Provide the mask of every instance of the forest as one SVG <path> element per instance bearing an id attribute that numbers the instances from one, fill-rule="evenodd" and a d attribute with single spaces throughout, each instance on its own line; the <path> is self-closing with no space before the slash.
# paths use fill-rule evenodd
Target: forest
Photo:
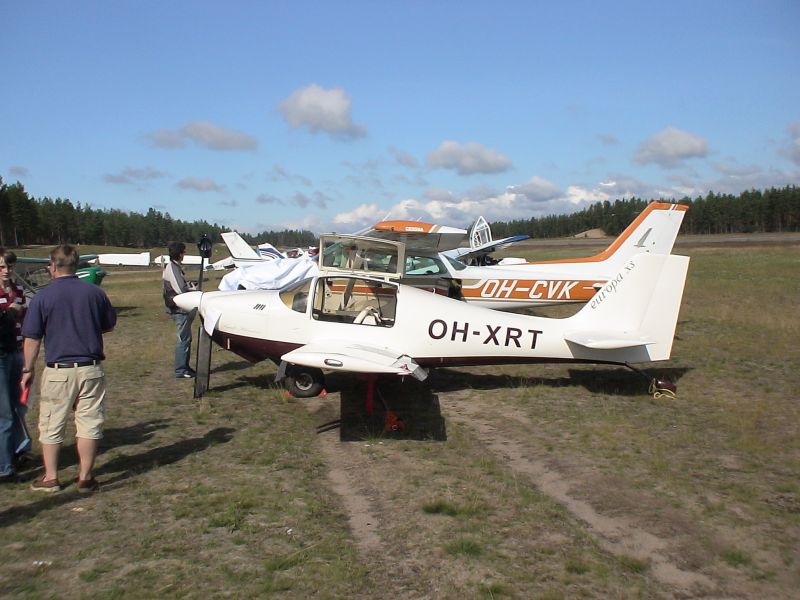
<path id="1" fill-rule="evenodd" d="M 54 245 L 60 243 L 112 246 L 148 249 L 165 246 L 170 241 L 196 242 L 205 233 L 216 243 L 222 243 L 221 233 L 229 229 L 203 220 L 188 222 L 173 218 L 169 215 L 151 208 L 144 214 L 114 209 L 99 210 L 80 203 L 74 204 L 68 199 L 32 198 L 19 182 L 9 185 L 0 180 L 0 245 L 14 247 L 33 245 Z M 311 232 L 303 230 L 263 231 L 257 235 L 241 234 L 249 244 L 268 242 L 281 247 L 315 246 L 317 237 Z"/>
<path id="2" fill-rule="evenodd" d="M 114 209 L 96 209 L 80 203 L 74 204 L 69 199 L 31 198 L 20 182 L 9 185 L 0 180 L 0 245 L 14 247 L 41 244 L 45 245 L 63 243 L 141 248 L 163 247 L 170 241 L 194 242 L 206 233 L 216 244 L 221 242 L 220 234 L 227 228 L 203 220 L 186 222 L 151 208 L 144 214 Z M 690 206 L 681 229 L 682 234 L 702 234 L 788 232 L 800 231 L 800 188 L 793 186 L 745 191 L 738 195 L 709 193 L 697 198 L 683 198 L 677 201 Z M 590 229 L 600 228 L 608 235 L 618 235 L 651 200 L 632 198 L 596 203 L 583 210 L 570 214 L 490 223 L 495 238 L 519 234 L 526 234 L 537 239 L 573 236 Z M 304 230 L 263 231 L 257 235 L 241 234 L 249 244 L 269 242 L 279 247 L 315 246 L 317 238 L 312 232 Z"/>
<path id="3" fill-rule="evenodd" d="M 778 232 L 800 232 L 800 188 L 793 185 L 782 188 L 772 188 L 763 191 L 749 190 L 738 195 L 709 193 L 705 196 L 693 199 L 685 197 L 677 201 L 689 206 L 681 228 L 681 234 L 722 234 Z M 651 200 L 632 198 L 596 203 L 585 209 L 568 215 L 554 215 L 538 218 L 491 223 L 493 237 L 498 238 L 520 234 L 527 234 L 534 238 L 551 238 L 573 236 L 591 229 L 601 229 L 608 235 L 618 235 L 644 208 Z"/>

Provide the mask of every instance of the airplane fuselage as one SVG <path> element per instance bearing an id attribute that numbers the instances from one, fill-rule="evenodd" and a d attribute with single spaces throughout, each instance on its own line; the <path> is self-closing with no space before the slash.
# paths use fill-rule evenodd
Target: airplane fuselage
<path id="1" fill-rule="evenodd" d="M 290 351 L 325 339 L 332 347 L 348 345 L 381 350 L 394 355 L 408 355 L 420 366 L 493 364 L 563 360 L 577 362 L 640 362 L 652 360 L 645 345 L 621 349 L 611 353 L 573 344 L 566 340 L 565 332 L 573 326 L 568 319 L 550 319 L 518 314 L 493 311 L 410 287 L 385 284 L 377 296 L 383 304 L 381 318 L 368 324 L 355 322 L 358 306 L 351 310 L 340 310 L 342 303 L 337 294 L 341 295 L 348 277 L 318 277 L 309 280 L 298 289 L 288 292 L 266 290 L 205 293 L 202 298 L 201 313 L 206 319 L 218 313 L 212 337 L 219 345 L 253 362 L 268 359 L 278 362 Z M 328 311 L 323 303 L 335 298 L 334 308 Z M 365 280 L 356 278 L 355 297 Z M 304 297 L 304 304 L 298 305 L 294 298 Z"/>

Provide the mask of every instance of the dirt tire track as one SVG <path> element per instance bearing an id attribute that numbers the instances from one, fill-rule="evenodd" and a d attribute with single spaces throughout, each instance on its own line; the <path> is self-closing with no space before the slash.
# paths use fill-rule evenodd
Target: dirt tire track
<path id="1" fill-rule="evenodd" d="M 358 489 L 356 473 L 363 463 L 363 459 L 358 456 L 359 452 L 350 445 L 343 445 L 335 433 L 328 432 L 319 436 L 319 445 L 329 468 L 327 476 L 333 490 L 341 499 L 348 516 L 349 525 L 359 550 L 365 556 L 382 553 L 382 541 L 377 532 L 379 525 L 379 518 L 371 511 L 369 498 Z"/>
<path id="2" fill-rule="evenodd" d="M 507 437 L 507 432 L 501 433 L 485 418 L 486 410 L 478 401 L 462 402 L 441 393 L 440 398 L 442 406 L 453 420 L 477 433 L 483 442 L 492 453 L 502 458 L 513 471 L 528 478 L 544 493 L 559 502 L 578 518 L 587 524 L 602 548 L 615 555 L 630 556 L 649 562 L 655 578 L 682 596 L 686 594 L 703 595 L 716 591 L 716 584 L 705 575 L 682 569 L 672 562 L 667 554 L 670 545 L 670 541 L 647 532 L 624 518 L 604 516 L 596 511 L 590 503 L 569 495 L 573 484 L 560 473 L 547 466 L 545 462 L 531 457 L 524 444 Z"/>
<path id="3" fill-rule="evenodd" d="M 386 506 L 386 491 L 391 485 L 391 476 L 387 476 L 384 469 L 371 467 L 368 448 L 371 444 L 364 442 L 341 442 L 339 429 L 334 428 L 317 436 L 316 444 L 328 469 L 327 475 L 331 489 L 341 500 L 351 533 L 357 548 L 365 563 L 370 565 L 370 571 L 378 597 L 383 597 L 381 590 L 389 589 L 388 585 L 394 586 L 396 595 L 411 600 L 421 600 L 433 597 L 442 597 L 439 591 L 443 575 L 438 572 L 435 581 L 426 577 L 425 561 L 403 546 L 402 540 L 385 540 L 380 533 L 391 530 L 391 519 L 396 518 L 399 508 L 389 510 Z M 306 408 L 323 422 L 330 422 L 338 413 L 339 403 L 329 397 L 325 399 L 317 398 L 303 401 Z M 380 466 L 389 460 L 406 472 L 414 471 L 413 463 L 398 453 L 390 451 L 391 459 L 387 459 L 385 455 L 377 461 Z M 381 454 L 388 449 L 383 447 Z"/>
<path id="4" fill-rule="evenodd" d="M 379 524 L 378 516 L 370 509 L 372 504 L 366 493 L 362 493 L 357 475 L 358 471 L 363 469 L 364 460 L 358 445 L 340 443 L 338 428 L 317 435 L 317 444 L 328 467 L 327 476 L 333 490 L 341 499 L 348 518 L 349 525 L 360 552 L 365 556 L 375 555 L 383 550 L 381 539 L 377 532 Z M 303 403 L 312 414 L 333 416 L 332 404 L 330 400 L 314 399 Z"/>

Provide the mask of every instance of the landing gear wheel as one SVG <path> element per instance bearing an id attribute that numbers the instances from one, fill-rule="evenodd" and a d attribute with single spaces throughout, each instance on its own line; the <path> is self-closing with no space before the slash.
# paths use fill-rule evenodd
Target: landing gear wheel
<path id="1" fill-rule="evenodd" d="M 320 369 L 308 367 L 295 367 L 288 369 L 284 383 L 284 387 L 293 396 L 297 398 L 309 398 L 318 396 L 324 388 L 324 374 Z"/>

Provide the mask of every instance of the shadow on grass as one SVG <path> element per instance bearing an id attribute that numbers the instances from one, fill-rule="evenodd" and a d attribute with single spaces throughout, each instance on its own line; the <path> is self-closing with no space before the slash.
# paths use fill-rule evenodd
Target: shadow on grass
<path id="1" fill-rule="evenodd" d="M 242 376 L 233 381 L 226 384 L 217 386 L 213 385 L 213 374 L 212 372 L 211 385 L 208 391 L 219 394 L 232 390 L 244 387 L 256 387 L 264 390 L 273 389 L 281 389 L 274 381 L 274 375 L 270 374 L 254 376 Z"/>
<path id="2" fill-rule="evenodd" d="M 114 308 L 116 312 L 118 317 L 121 316 L 137 316 L 141 307 L 131 306 L 115 306 Z"/>
<path id="3" fill-rule="evenodd" d="M 476 374 L 458 370 L 441 368 L 432 370 L 428 381 L 431 387 L 441 392 L 449 392 L 467 389 L 485 390 L 543 386 L 554 388 L 576 386 L 580 386 L 593 393 L 629 396 L 648 395 L 649 380 L 641 374 L 625 368 L 610 369 L 606 368 L 568 369 L 569 377 L 531 377 L 480 373 Z M 665 367 L 645 370 L 647 377 L 668 380 L 675 384 L 691 369 L 683 367 Z"/>
<path id="4" fill-rule="evenodd" d="M 246 369 L 252 367 L 256 364 L 245 360 L 234 360 L 236 361 L 231 361 L 216 367 L 212 369 L 212 373 L 221 373 L 231 371 L 236 371 Z"/>
<path id="5" fill-rule="evenodd" d="M 230 442 L 235 431 L 231 428 L 214 428 L 201 437 L 190 438 L 133 455 L 117 457 L 95 469 L 95 474 L 100 478 L 101 490 L 111 488 L 120 482 L 153 469 L 177 462 L 192 454 L 202 451 L 214 445 Z M 23 505 L 13 506 L 0 513 L 0 528 L 22 521 L 33 519 L 41 512 L 77 501 L 83 497 L 72 484 L 66 490 Z M 111 477 L 103 478 L 102 474 L 117 473 Z"/>
<path id="6" fill-rule="evenodd" d="M 372 438 L 443 441 L 447 439 L 445 423 L 438 398 L 427 385 L 412 378 L 401 379 L 394 376 L 377 378 L 373 399 L 373 411 L 370 415 L 367 409 L 368 383 L 365 378 L 351 377 L 331 378 L 327 386 L 329 392 L 340 391 L 340 419 L 318 426 L 318 433 L 339 427 L 341 441 L 361 441 Z M 387 408 L 398 417 L 402 426 L 394 430 L 386 430 L 386 420 Z"/>
<path id="7" fill-rule="evenodd" d="M 146 421 L 127 427 L 117 428 L 109 428 L 104 430 L 104 437 L 100 441 L 98 449 L 98 457 L 111 448 L 117 448 L 121 446 L 137 445 L 151 439 L 156 431 L 167 428 L 170 422 L 169 418 Z M 59 454 L 59 469 L 63 469 L 78 465 L 76 446 L 73 442 L 62 447 Z M 22 481 L 35 478 L 32 474 L 22 474 Z M 41 460 L 37 459 L 33 468 L 41 468 Z"/>

